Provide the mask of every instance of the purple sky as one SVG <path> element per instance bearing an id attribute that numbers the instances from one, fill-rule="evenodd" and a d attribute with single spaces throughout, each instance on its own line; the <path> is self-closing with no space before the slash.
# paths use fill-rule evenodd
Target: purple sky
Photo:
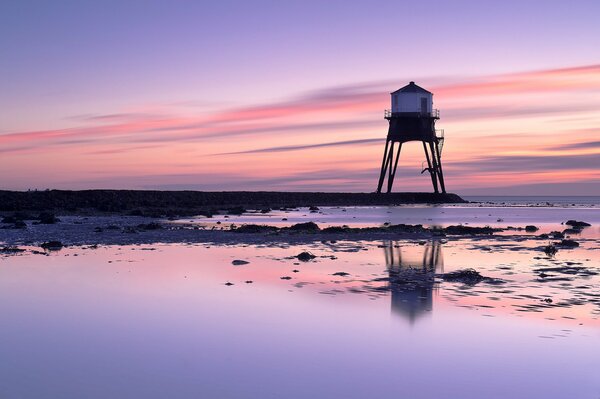
<path id="1" fill-rule="evenodd" d="M 385 136 L 386 128 L 381 112 L 388 106 L 388 93 L 413 80 L 434 92 L 435 106 L 443 111 L 439 125 L 446 130 L 447 177 L 450 191 L 485 194 L 492 188 L 502 193 L 551 193 L 600 194 L 598 130 L 600 103 L 599 3 L 595 1 L 496 2 L 301 1 L 204 2 L 192 1 L 20 1 L 0 4 L 0 187 L 5 189 L 114 187 L 119 188 L 277 189 L 373 191 L 383 147 L 376 140 Z M 419 174 L 422 155 L 409 149 L 400 173 L 405 189 L 429 189 Z"/>

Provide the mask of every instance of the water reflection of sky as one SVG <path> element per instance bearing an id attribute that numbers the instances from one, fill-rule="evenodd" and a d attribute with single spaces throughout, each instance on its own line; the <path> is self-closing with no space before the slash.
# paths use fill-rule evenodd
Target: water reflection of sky
<path id="1" fill-rule="evenodd" d="M 45 256 L 28 253 L 0 258 L 0 357 L 0 391 L 7 397 L 210 397 L 239 398 L 276 397 L 296 398 L 315 397 L 361 398 L 392 394 L 410 398 L 447 397 L 475 398 L 536 397 L 594 397 L 600 390 L 600 364 L 598 304 L 591 301 L 599 285 L 598 276 L 568 275 L 573 280 L 554 283 L 539 283 L 534 268 L 574 262 L 592 268 L 598 266 L 598 253 L 589 242 L 579 249 L 559 252 L 554 259 L 544 257 L 528 243 L 517 252 L 488 240 L 428 241 L 399 240 L 382 242 L 320 242 L 298 246 L 283 244 L 240 246 L 173 245 L 106 247 L 95 249 L 70 248 Z M 445 272 L 472 266 L 485 275 L 508 281 L 502 286 L 479 284 L 470 288 L 454 283 L 439 283 L 409 288 L 391 285 L 385 279 L 404 269 Z M 568 306 L 547 306 L 539 299 L 549 295 L 555 305 L 572 298 L 586 301 Z M 291 257 L 306 249 L 318 257 L 305 263 Z M 232 266 L 233 259 L 247 259 L 248 265 Z M 515 305 L 541 305 L 525 312 Z M 347 272 L 349 276 L 335 276 L 335 272 Z"/>
<path id="2" fill-rule="evenodd" d="M 541 228 L 536 234 L 545 233 L 555 230 L 561 231 L 568 227 L 563 223 L 569 220 L 584 220 L 593 225 L 583 230 L 579 235 L 586 237 L 600 237 L 600 207 L 528 207 L 524 206 L 514 207 L 495 206 L 483 204 L 470 204 L 458 206 L 427 206 L 361 207 L 323 207 L 312 213 L 306 207 L 295 210 L 274 210 L 268 213 L 252 212 L 241 215 L 216 215 L 210 219 L 203 217 L 178 220 L 172 223 L 181 224 L 191 223 L 208 227 L 224 227 L 232 224 L 265 224 L 282 227 L 304 222 L 313 221 L 322 227 L 338 225 L 346 225 L 354 227 L 380 226 L 384 223 L 401 224 L 422 224 L 426 226 L 440 226 L 445 227 L 449 225 L 464 224 L 473 226 L 514 227 L 522 227 L 533 224 Z"/>

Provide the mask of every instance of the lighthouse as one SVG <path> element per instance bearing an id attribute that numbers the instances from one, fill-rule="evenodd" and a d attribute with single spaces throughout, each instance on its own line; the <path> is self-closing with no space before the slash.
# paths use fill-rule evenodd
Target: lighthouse
<path id="1" fill-rule="evenodd" d="M 435 130 L 435 123 L 439 118 L 439 110 L 433 108 L 433 94 L 411 81 L 409 84 L 391 93 L 391 109 L 384 111 L 384 118 L 389 121 L 389 126 L 377 189 L 377 193 L 381 193 L 384 184 L 387 177 L 387 193 L 391 192 L 399 160 L 401 149 L 404 143 L 411 141 L 421 141 L 425 153 L 426 164 L 420 173 L 428 172 L 431 178 L 434 193 L 446 193 L 441 160 L 441 153 L 443 148 L 444 138 L 443 130 Z"/>

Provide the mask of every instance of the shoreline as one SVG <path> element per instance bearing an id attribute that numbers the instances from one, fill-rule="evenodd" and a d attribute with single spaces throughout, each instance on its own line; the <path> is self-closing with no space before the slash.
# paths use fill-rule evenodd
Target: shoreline
<path id="1" fill-rule="evenodd" d="M 291 208 L 317 206 L 379 206 L 407 204 L 456 204 L 469 202 L 454 194 L 416 193 L 391 193 L 387 194 L 367 193 L 320 192 L 230 191 L 215 192 L 205 191 L 155 191 L 133 190 L 83 190 L 79 191 L 61 190 L 33 191 L 0 191 L 0 213 L 7 215 L 13 212 L 51 212 L 63 215 L 123 215 L 156 217 L 169 216 L 211 215 L 222 211 L 237 214 L 249 209 L 264 210 L 278 208 Z"/>

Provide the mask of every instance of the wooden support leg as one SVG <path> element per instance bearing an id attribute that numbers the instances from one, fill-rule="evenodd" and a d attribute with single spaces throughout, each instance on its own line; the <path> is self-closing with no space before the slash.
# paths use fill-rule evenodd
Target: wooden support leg
<path id="1" fill-rule="evenodd" d="M 432 161 L 429 154 L 426 143 L 424 142 L 423 141 L 423 146 L 428 166 L 428 170 L 432 181 L 432 184 L 436 193 L 438 192 L 437 181 L 436 172 L 432 164 Z"/>
<path id="2" fill-rule="evenodd" d="M 441 159 L 441 155 L 438 142 L 436 140 L 435 145 L 435 149 L 437 156 L 438 170 L 438 174 L 440 185 L 442 192 L 442 193 L 446 193 L 445 185 L 444 180 L 442 166 Z"/>
<path id="3" fill-rule="evenodd" d="M 395 181 L 395 176 L 399 160 L 399 158 L 402 146 L 402 142 L 401 141 L 398 145 L 397 153 L 396 154 L 396 158 L 394 164 L 393 170 L 391 176 L 391 185 L 388 181 L 389 185 L 388 193 L 389 191 L 390 193 L 392 186 L 394 179 Z"/>
<path id="4" fill-rule="evenodd" d="M 393 178 L 392 174 L 393 168 L 392 164 L 393 164 L 395 142 L 393 141 L 392 140 L 389 152 L 388 165 L 388 176 L 387 193 L 390 193 L 392 188 L 393 182 Z"/>
<path id="5" fill-rule="evenodd" d="M 435 193 L 439 193 L 439 191 L 437 181 L 437 176 L 438 166 L 432 141 L 431 143 L 430 141 L 429 146 L 432 163 L 432 171 L 433 171 L 432 175 L 433 179 L 434 191 Z"/>
<path id="6" fill-rule="evenodd" d="M 389 140 L 386 140 L 386 144 L 385 146 L 380 175 L 380 176 L 377 189 L 377 193 L 381 193 L 381 191 L 384 181 L 386 173 L 387 165 L 387 161 L 389 158 L 388 154 L 388 150 Z"/>

